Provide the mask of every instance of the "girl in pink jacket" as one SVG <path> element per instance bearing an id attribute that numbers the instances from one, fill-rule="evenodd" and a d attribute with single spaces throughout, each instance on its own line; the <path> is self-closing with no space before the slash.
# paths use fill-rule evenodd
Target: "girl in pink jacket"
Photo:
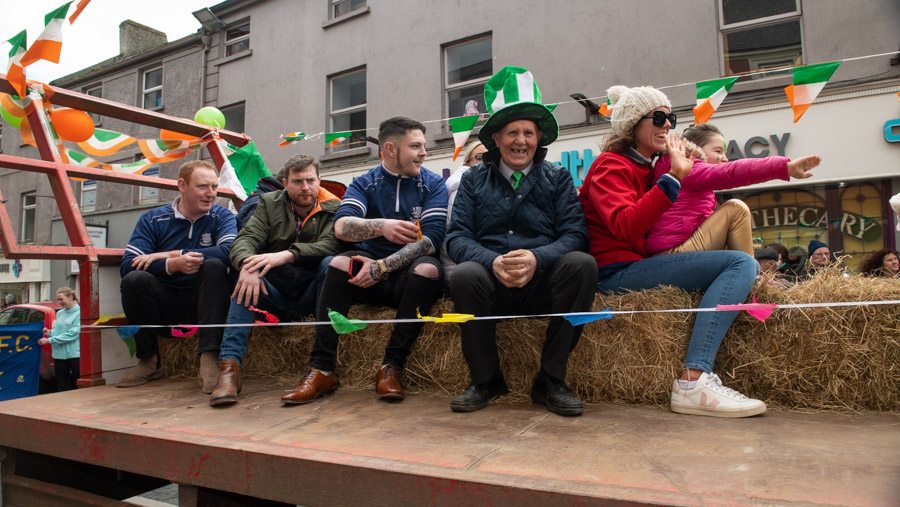
<path id="1" fill-rule="evenodd" d="M 819 156 L 807 156 L 793 161 L 785 157 L 772 157 L 729 161 L 725 155 L 724 137 L 716 127 L 706 124 L 690 126 L 684 133 L 684 138 L 697 146 L 691 155 L 698 156 L 689 175 L 684 178 L 676 201 L 647 232 L 646 247 L 650 256 L 684 252 L 730 249 L 753 254 L 750 210 L 742 200 L 734 199 L 725 202 L 717 209 L 714 191 L 735 188 L 777 179 L 788 181 L 792 178 L 803 179 L 813 176 L 808 172 L 822 161 Z M 656 162 L 651 182 L 669 171 L 671 163 L 668 155 L 664 155 Z"/>

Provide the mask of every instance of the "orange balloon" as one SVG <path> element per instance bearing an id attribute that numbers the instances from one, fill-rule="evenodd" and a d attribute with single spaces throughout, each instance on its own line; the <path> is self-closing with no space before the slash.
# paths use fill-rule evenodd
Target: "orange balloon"
<path id="1" fill-rule="evenodd" d="M 61 108 L 50 111 L 50 120 L 59 137 L 63 140 L 75 142 L 81 142 L 90 139 L 94 132 L 95 127 L 92 118 L 85 112 L 80 110 L 67 108 Z"/>
<path id="2" fill-rule="evenodd" d="M 10 115 L 18 117 L 25 117 L 26 113 L 24 109 L 20 108 L 12 99 L 9 95 L 4 93 L 0 93 L 0 104 Z"/>
<path id="3" fill-rule="evenodd" d="M 184 140 L 193 141 L 198 139 L 198 137 L 169 130 L 165 129 L 160 129 L 160 139 L 167 140 Z"/>

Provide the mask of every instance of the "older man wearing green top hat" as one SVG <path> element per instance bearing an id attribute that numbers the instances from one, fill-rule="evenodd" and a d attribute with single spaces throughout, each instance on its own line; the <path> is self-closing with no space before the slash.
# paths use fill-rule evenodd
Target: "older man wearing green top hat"
<path id="1" fill-rule="evenodd" d="M 450 291 L 457 312 L 478 315 L 529 315 L 590 311 L 596 287 L 597 271 L 594 259 L 586 253 L 587 235 L 582 209 L 569 171 L 545 160 L 546 146 L 558 138 L 558 124 L 551 110 L 541 104 L 541 94 L 530 71 L 516 67 L 504 67 L 485 84 L 485 100 L 491 116 L 481 129 L 478 137 L 488 149 L 480 162 L 463 175 L 453 209 L 447 240 L 449 256 L 459 264 L 450 279 Z M 451 401 L 452 410 L 462 412 L 477 411 L 508 391 L 499 363 L 495 320 L 478 320 L 461 324 L 462 349 L 470 371 L 471 385 Z M 563 317 L 550 318 L 540 363 L 531 392 L 532 399 L 559 415 L 581 415 L 584 406 L 565 383 L 567 361 L 580 336 L 583 326 L 572 326 Z"/>

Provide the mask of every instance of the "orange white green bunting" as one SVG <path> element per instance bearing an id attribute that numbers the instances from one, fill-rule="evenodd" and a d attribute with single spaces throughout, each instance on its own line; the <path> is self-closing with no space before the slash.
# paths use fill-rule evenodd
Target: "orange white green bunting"
<path id="1" fill-rule="evenodd" d="M 22 68 L 40 60 L 45 60 L 54 63 L 58 63 L 60 55 L 62 43 L 62 26 L 69 8 L 71 2 L 67 2 L 53 11 L 45 15 L 45 28 L 23 56 L 21 60 Z"/>
<path id="2" fill-rule="evenodd" d="M 69 22 L 70 24 L 74 23 L 84 9 L 91 0 L 79 0 L 79 2 L 77 3 L 75 11 L 69 17 Z"/>
<path id="3" fill-rule="evenodd" d="M 737 77 L 726 78 L 700 82 L 696 83 L 696 93 L 697 105 L 693 110 L 695 118 L 694 123 L 706 123 L 722 103 L 734 84 L 739 78 Z"/>
<path id="4" fill-rule="evenodd" d="M 142 159 L 134 162 L 121 164 L 101 164 L 101 169 L 108 170 L 115 172 L 119 172 L 133 174 L 140 174 L 153 165 L 153 163 L 146 159 Z"/>
<path id="5" fill-rule="evenodd" d="M 480 117 L 480 115 L 472 115 L 454 118 L 451 118 L 449 121 L 455 144 L 455 148 L 452 160 L 455 161 L 465 144 L 470 135 L 472 130 Z"/>
<path id="6" fill-rule="evenodd" d="M 285 147 L 292 144 L 299 142 L 301 140 L 305 139 L 307 135 L 303 132 L 294 132 L 289 134 L 284 134 L 280 136 L 283 140 L 279 143 L 278 147 Z"/>
<path id="7" fill-rule="evenodd" d="M 349 130 L 344 132 L 326 133 L 324 137 L 325 143 L 332 147 L 342 142 L 350 137 L 352 133 Z"/>
<path id="8" fill-rule="evenodd" d="M 199 148 L 208 141 L 165 140 L 151 140 L 143 139 L 137 141 L 143 155 L 151 162 L 156 163 L 161 163 L 173 161 L 182 158 L 191 151 Z"/>
<path id="9" fill-rule="evenodd" d="M 95 156 L 106 156 L 114 154 L 124 147 L 136 142 L 135 138 L 117 132 L 96 128 L 95 129 L 92 137 L 85 141 L 77 143 L 80 147 L 88 153 Z"/>
<path id="10" fill-rule="evenodd" d="M 609 117 L 610 114 L 612 114 L 612 109 L 610 100 L 607 98 L 606 102 L 601 105 L 598 111 L 599 113 L 605 117 Z"/>
<path id="11" fill-rule="evenodd" d="M 68 159 L 70 165 L 93 168 L 100 167 L 102 163 L 85 154 L 71 149 L 66 149 L 64 152 Z"/>
<path id="12" fill-rule="evenodd" d="M 25 29 L 7 41 L 12 45 L 9 56 L 7 71 L 7 80 L 12 85 L 19 97 L 25 97 L 26 93 L 25 73 L 21 60 L 26 52 L 27 40 L 27 35 Z"/>
<path id="13" fill-rule="evenodd" d="M 839 66 L 841 62 L 826 63 L 794 68 L 792 72 L 793 84 L 785 88 L 785 92 L 794 113 L 794 124 L 798 121 L 810 106 Z"/>

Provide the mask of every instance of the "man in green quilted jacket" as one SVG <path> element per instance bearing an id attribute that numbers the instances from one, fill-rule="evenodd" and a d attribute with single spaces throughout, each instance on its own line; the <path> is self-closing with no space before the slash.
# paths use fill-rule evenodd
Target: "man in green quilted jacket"
<path id="1" fill-rule="evenodd" d="M 216 387 L 210 397 L 210 405 L 217 406 L 235 403 L 241 388 L 240 369 L 250 334 L 250 327 L 236 327 L 232 324 L 252 324 L 255 313 L 276 315 L 280 320 L 295 320 L 315 312 L 316 276 L 321 260 L 342 251 L 341 243 L 334 236 L 333 219 L 341 200 L 320 185 L 319 164 L 313 157 L 298 155 L 287 160 L 283 171 L 285 190 L 270 192 L 262 195 L 255 213 L 234 242 L 230 256 L 231 263 L 240 272 L 231 300 L 227 323 L 219 355 L 219 373 Z"/>

